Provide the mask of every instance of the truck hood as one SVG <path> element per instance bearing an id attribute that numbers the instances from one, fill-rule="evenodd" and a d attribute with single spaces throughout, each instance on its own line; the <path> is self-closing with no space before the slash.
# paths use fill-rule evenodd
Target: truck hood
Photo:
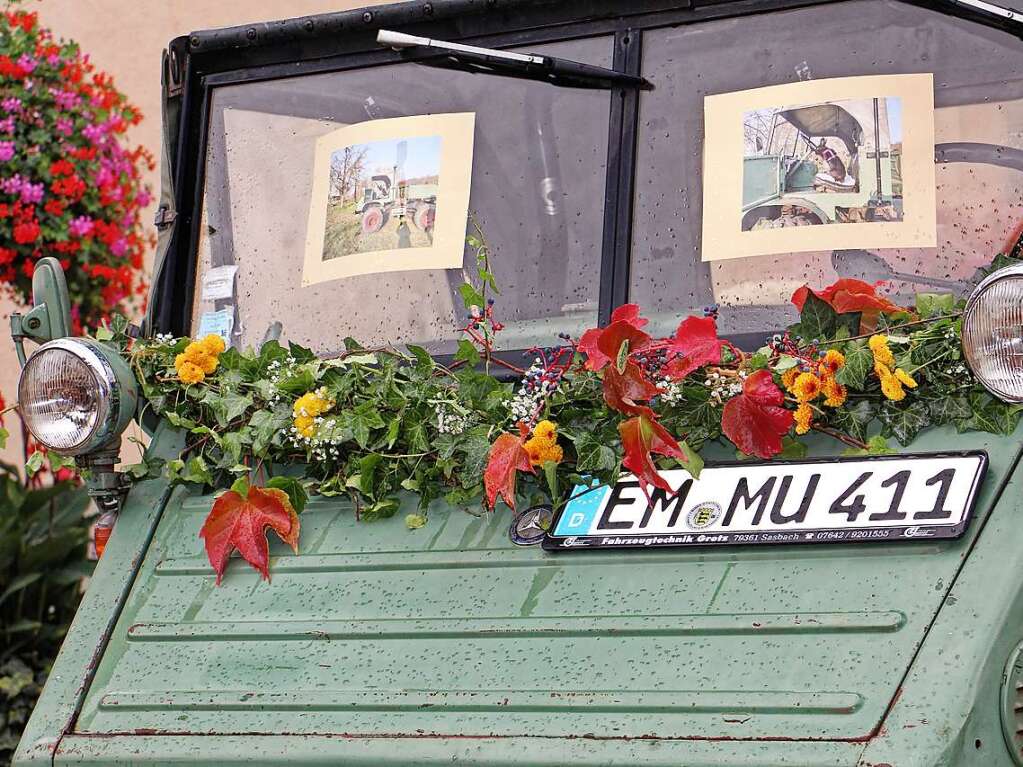
<path id="1" fill-rule="evenodd" d="M 84 734 L 342 734 L 349 737 L 532 737 L 620 739 L 865 740 L 876 731 L 1018 456 L 1019 439 L 932 429 L 914 443 L 912 450 L 987 449 L 991 463 L 973 520 L 963 538 L 955 541 L 553 554 L 509 542 L 509 511 L 479 517 L 440 504 L 432 507 L 426 528 L 408 531 L 403 512 L 384 522 L 357 523 L 347 501 L 314 498 L 303 515 L 300 556 L 274 542 L 271 584 L 234 559 L 218 588 L 197 534 L 213 499 L 179 490 L 170 497 L 86 696 L 74 732 Z M 814 454 L 836 450 L 821 443 Z"/>

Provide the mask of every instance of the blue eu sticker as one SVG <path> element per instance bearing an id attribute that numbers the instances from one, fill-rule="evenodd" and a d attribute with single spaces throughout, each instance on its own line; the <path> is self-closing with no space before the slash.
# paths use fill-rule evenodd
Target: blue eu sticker
<path id="1" fill-rule="evenodd" d="M 578 484 L 573 491 L 573 494 L 562 513 L 554 534 L 558 536 L 583 535 L 589 535 L 595 519 L 600 512 L 611 489 L 608 485 L 593 488 Z"/>

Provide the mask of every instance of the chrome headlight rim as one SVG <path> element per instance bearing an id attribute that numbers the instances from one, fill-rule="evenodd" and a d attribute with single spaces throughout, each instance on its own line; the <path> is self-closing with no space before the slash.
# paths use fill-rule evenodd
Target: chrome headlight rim
<path id="1" fill-rule="evenodd" d="M 31 436 L 48 450 L 67 456 L 77 456 L 97 450 L 113 440 L 120 433 L 117 427 L 122 415 L 122 397 L 116 374 L 98 342 L 85 338 L 61 338 L 43 344 L 33 351 L 26 361 L 18 379 L 18 399 L 20 404 L 23 400 L 23 385 L 26 373 L 34 359 L 49 351 L 58 350 L 70 353 L 84 363 L 91 374 L 97 390 L 97 400 L 100 404 L 97 420 L 84 439 L 72 447 L 60 448 L 49 445 L 33 431 Z"/>
<path id="2" fill-rule="evenodd" d="M 1023 388 L 1016 394 L 995 388 L 979 373 L 977 364 L 974 359 L 975 348 L 967 343 L 967 327 L 975 315 L 982 307 L 982 302 L 984 295 L 993 285 L 1006 279 L 1016 279 L 1023 280 L 1023 264 L 1019 264 L 1002 268 L 988 275 L 975 288 L 968 299 L 962 315 L 962 330 L 961 334 L 963 357 L 972 374 L 992 395 L 1005 402 L 1012 404 L 1023 403 Z"/>

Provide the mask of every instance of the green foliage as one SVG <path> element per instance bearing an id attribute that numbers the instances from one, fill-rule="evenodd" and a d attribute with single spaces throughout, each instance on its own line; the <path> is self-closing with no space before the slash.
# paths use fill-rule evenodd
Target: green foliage
<path id="1" fill-rule="evenodd" d="M 450 368 L 438 363 L 422 347 L 367 349 L 349 337 L 344 352 L 334 359 L 318 359 L 308 348 L 271 341 L 254 351 L 227 350 L 220 355 L 217 369 L 198 384 L 183 385 L 173 364 L 189 340 L 152 339 L 135 342 L 126 353 L 151 410 L 188 434 L 187 451 L 164 466 L 144 462 L 127 468 L 137 480 L 165 471 L 170 480 L 222 488 L 239 478 L 284 489 L 299 510 L 307 492 L 349 496 L 364 521 L 396 515 L 402 492 L 419 495 L 418 511 L 404 517 L 410 530 L 423 525 L 432 501 L 470 507 L 480 504 L 492 445 L 501 434 L 517 434 L 524 387 L 491 375 L 493 323 L 489 299 L 496 291 L 487 245 L 479 228 L 466 240 L 477 261 L 477 277 L 459 288 L 469 315 Z M 792 412 L 802 402 L 800 430 L 811 428 L 836 436 L 856 451 L 871 455 L 889 451 L 888 437 L 907 445 L 929 424 L 1007 434 L 1015 430 L 1023 409 L 993 399 L 971 378 L 961 359 L 959 301 L 947 294 L 919 293 L 914 313 L 890 305 L 877 316 L 877 296 L 866 293 L 846 299 L 864 310 L 838 313 L 829 302 L 808 291 L 798 324 L 782 336 L 748 356 L 729 347 L 719 364 L 698 369 L 679 381 L 652 375 L 643 400 L 678 443 L 685 460 L 658 456 L 659 469 L 683 467 L 697 477 L 703 465 L 699 452 L 706 443 L 723 439 L 722 414 L 729 400 L 742 394 L 747 376 L 769 371 L 777 385 L 793 387 L 795 375 L 810 373 L 820 378 L 819 394 L 785 391 L 781 405 Z M 526 499 L 547 497 L 557 506 L 572 487 L 585 482 L 613 483 L 622 468 L 621 407 L 609 408 L 605 374 L 584 369 L 581 354 L 559 374 L 557 387 L 539 400 L 534 416 L 555 420 L 563 460 L 538 463 L 534 472 L 518 471 L 516 492 Z M 606 367 L 623 375 L 626 367 L 647 364 L 643 333 L 623 342 Z M 880 367 L 861 322 L 877 322 L 893 357 Z M 807 453 L 794 428 L 782 441 L 778 458 L 799 459 Z M 126 349 L 123 326 L 112 324 L 107 342 Z M 301 412 L 299 402 L 315 402 L 314 413 Z"/>
<path id="2" fill-rule="evenodd" d="M 80 600 L 82 579 L 91 574 L 93 564 L 86 559 L 89 522 L 83 515 L 88 505 L 87 491 L 67 483 L 35 489 L 25 489 L 15 467 L 0 463 L 0 698 L 4 703 L 6 715 L 0 722 L 0 759 L 15 746 Z"/>

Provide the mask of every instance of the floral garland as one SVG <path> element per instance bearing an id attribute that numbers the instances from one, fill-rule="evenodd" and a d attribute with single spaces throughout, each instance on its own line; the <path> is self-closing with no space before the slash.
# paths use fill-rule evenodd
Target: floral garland
<path id="1" fill-rule="evenodd" d="M 18 10 L 0 13 L 0 220 L 4 221 L 0 243 L 0 282 L 23 304 L 31 299 L 31 279 L 37 259 L 48 254 L 59 258 L 67 276 L 75 332 L 98 325 L 102 319 L 142 301 L 148 289 L 140 276 L 145 249 L 154 242 L 143 234 L 141 211 L 151 203 L 151 193 L 141 180 L 143 171 L 156 168 L 152 156 L 142 147 L 127 149 L 122 145 L 124 133 L 143 117 L 115 88 L 109 75 L 98 72 L 74 42 L 55 41 L 49 31 L 39 26 L 36 14 Z"/>
<path id="2" fill-rule="evenodd" d="M 500 498 L 513 509 L 518 500 L 563 504 L 574 485 L 614 481 L 623 470 L 633 473 L 644 488 L 668 488 L 657 470 L 680 467 L 699 475 L 701 446 L 724 437 L 743 455 L 765 459 L 805 455 L 799 436 L 814 430 L 842 441 L 850 454 L 891 452 L 889 438 L 906 445 L 927 425 L 953 424 L 957 429 L 1009 434 L 1016 428 L 1023 408 L 992 398 L 972 376 L 962 360 L 960 338 L 963 303 L 951 294 L 918 293 L 914 305 L 901 308 L 877 293 L 877 286 L 846 278 L 820 291 L 802 286 L 792 297 L 801 320 L 754 353 L 744 352 L 717 335 L 717 307 L 682 320 L 672 337 L 652 338 L 637 305 L 619 306 L 606 327 L 592 329 L 559 347 L 533 350 L 532 364 L 523 371 L 491 354 L 500 326 L 486 288 L 494 289 L 485 242 L 472 236 L 482 278 L 461 291 L 470 314 L 453 364 L 444 367 L 420 347 L 368 349 L 349 339 L 345 351 L 332 359 L 319 359 L 307 348 L 270 341 L 257 351 L 228 350 L 214 335 L 198 341 L 162 336 L 130 342 L 121 321 L 98 336 L 121 347 L 136 374 L 149 409 L 190 435 L 185 453 L 161 467 L 151 460 L 128 468 L 137 479 L 165 472 L 171 481 L 232 489 L 218 497 L 203 529 L 207 550 L 219 578 L 234 547 L 267 576 L 265 529 L 272 528 L 297 550 L 300 513 L 308 492 L 350 496 L 358 516 L 368 521 L 397 513 L 402 491 L 419 495 L 418 510 L 405 516 L 408 528 L 422 527 L 432 501 L 493 509 Z M 497 364 L 515 370 L 519 383 L 504 382 L 490 372 Z M 271 476 L 275 468 L 303 464 L 304 477 Z M 998 256 L 991 268 L 1023 262 L 1015 256 Z"/>

